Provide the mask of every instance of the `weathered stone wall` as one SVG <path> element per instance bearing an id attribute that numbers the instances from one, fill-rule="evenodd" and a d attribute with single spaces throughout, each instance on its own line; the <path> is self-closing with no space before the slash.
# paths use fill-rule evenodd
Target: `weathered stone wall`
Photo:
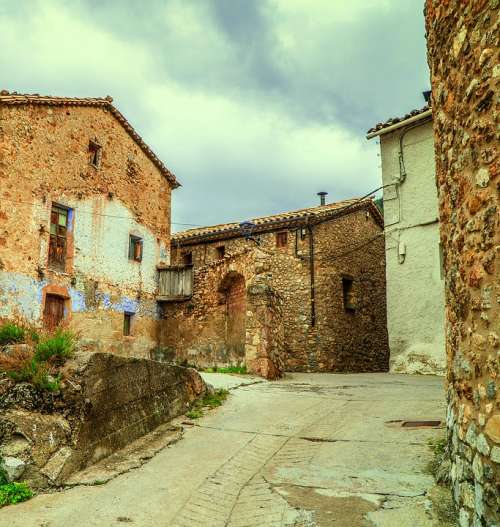
<path id="1" fill-rule="evenodd" d="M 158 358 L 191 364 L 202 367 L 246 365 L 248 370 L 268 378 L 276 378 L 282 373 L 284 360 L 283 317 L 281 306 L 282 300 L 269 284 L 269 279 L 266 273 L 267 267 L 261 263 L 268 258 L 260 249 L 250 247 L 236 249 L 227 253 L 225 257 L 200 266 L 195 266 L 192 298 L 185 301 L 165 304 L 160 340 L 163 356 Z"/>
<path id="2" fill-rule="evenodd" d="M 56 294 L 64 297 L 66 317 L 71 327 L 80 332 L 90 349 L 113 351 L 127 355 L 146 356 L 156 345 L 158 312 L 155 300 L 157 276 L 156 263 L 169 261 L 171 184 L 113 115 L 104 108 L 98 107 L 2 104 L 0 99 L 0 319 L 21 319 L 41 326 L 46 294 Z M 52 202 L 70 208 L 68 232 L 68 256 L 64 271 L 57 271 L 48 267 L 49 222 Z M 140 236 L 144 243 L 142 263 L 128 260 L 129 234 Z M 102 145 L 101 165 L 97 168 L 89 163 L 89 140 L 95 140 Z M 131 336 L 123 336 L 123 316 L 124 311 L 134 313 Z"/>
<path id="3" fill-rule="evenodd" d="M 80 352 L 66 364 L 64 387 L 59 395 L 39 391 L 27 384 L 13 385 L 5 379 L 0 386 L 0 451 L 3 456 L 20 460 L 24 466 L 19 477 L 27 480 L 37 487 L 60 484 L 72 473 L 93 464 L 130 443 L 165 422 L 185 412 L 191 402 L 204 392 L 206 386 L 198 373 L 194 370 L 144 359 L 120 357 L 109 353 L 96 353 Z"/>
<path id="4" fill-rule="evenodd" d="M 459 508 L 460 527 L 500 525 L 500 432 L 499 393 L 500 298 L 498 256 L 500 241 L 499 210 L 499 189 L 500 179 L 498 167 L 500 70 L 499 57 L 499 0 L 480 0 L 472 2 L 427 0 L 426 23 L 428 35 L 428 54 L 432 83 L 437 172 L 440 204 L 441 235 L 445 264 L 448 373 L 448 426 L 452 463 L 451 473 L 454 496 Z"/>
<path id="5" fill-rule="evenodd" d="M 231 271 L 240 273 L 245 279 L 248 293 L 255 280 L 266 285 L 279 300 L 280 306 L 268 307 L 277 319 L 282 318 L 283 336 L 275 335 L 284 341 L 284 368 L 289 371 L 386 371 L 388 367 L 388 351 L 386 321 L 384 240 L 382 229 L 368 210 L 360 210 L 311 227 L 313 235 L 312 251 L 314 256 L 311 269 L 311 234 L 304 228 L 282 229 L 257 235 L 259 244 L 241 237 L 191 244 L 184 241 L 173 240 L 172 256 L 174 263 L 182 263 L 184 254 L 191 253 L 194 269 L 193 298 L 180 304 L 171 304 L 166 307 L 162 341 L 173 356 L 204 366 L 240 362 L 243 357 L 228 356 L 224 345 L 223 330 L 225 309 L 223 301 L 220 305 L 219 287 L 226 274 Z M 344 309 L 342 279 L 345 275 L 352 278 L 356 307 L 351 312 Z M 276 247 L 276 232 L 287 231 L 288 244 L 284 247 Z M 216 248 L 225 246 L 225 256 L 221 259 Z M 313 292 L 311 286 L 311 273 L 314 281 Z"/>

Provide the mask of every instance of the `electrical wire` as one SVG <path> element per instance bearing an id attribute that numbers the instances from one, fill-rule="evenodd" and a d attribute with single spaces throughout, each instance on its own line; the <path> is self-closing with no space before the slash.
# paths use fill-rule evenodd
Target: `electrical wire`
<path id="1" fill-rule="evenodd" d="M 72 210 L 80 212 L 97 216 L 116 218 L 123 219 L 130 219 L 130 217 L 124 216 L 101 213 L 90 211 L 80 208 L 75 207 L 71 207 Z M 47 207 L 38 203 L 19 200 L 11 200 L 1 197 L 0 201 L 7 201 L 16 204 L 20 203 L 34 206 L 47 211 Z M 202 227 L 202 225 L 196 224 L 187 223 L 171 222 L 171 224 L 176 225 L 198 227 Z"/>

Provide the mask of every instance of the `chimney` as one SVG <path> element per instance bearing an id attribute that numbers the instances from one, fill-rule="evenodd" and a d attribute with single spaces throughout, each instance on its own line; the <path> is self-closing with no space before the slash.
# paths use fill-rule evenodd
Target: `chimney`
<path id="1" fill-rule="evenodd" d="M 322 206 L 326 204 L 326 196 L 328 193 L 324 191 L 320 191 L 322 192 L 318 192 L 317 195 L 320 196 L 320 205 Z"/>

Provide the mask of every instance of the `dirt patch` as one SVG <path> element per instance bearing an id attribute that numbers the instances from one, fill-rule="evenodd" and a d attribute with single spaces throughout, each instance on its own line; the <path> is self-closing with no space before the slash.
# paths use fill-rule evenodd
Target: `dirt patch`
<path id="1" fill-rule="evenodd" d="M 368 521 L 364 516 L 368 513 L 377 510 L 378 506 L 374 503 L 357 496 L 341 497 L 335 496 L 331 496 L 319 489 L 289 485 L 281 485 L 275 489 L 293 508 L 304 509 L 313 512 L 316 527 L 372 527 L 372 523 Z"/>

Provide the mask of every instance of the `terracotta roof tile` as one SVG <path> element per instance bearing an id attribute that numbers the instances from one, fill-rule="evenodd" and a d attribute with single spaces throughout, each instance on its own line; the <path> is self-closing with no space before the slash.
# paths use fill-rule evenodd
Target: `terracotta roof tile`
<path id="1" fill-rule="evenodd" d="M 371 134 L 379 131 L 394 125 L 402 122 L 412 117 L 417 116 L 426 112 L 431 109 L 431 105 L 427 104 L 420 109 L 413 110 L 402 117 L 393 117 L 382 123 L 375 124 L 375 126 L 368 130 L 367 134 Z"/>
<path id="2" fill-rule="evenodd" d="M 289 225 L 304 224 L 307 219 L 312 223 L 316 223 L 350 212 L 364 208 L 370 208 L 379 223 L 383 226 L 383 219 L 381 213 L 371 199 L 351 199 L 325 205 L 306 208 L 268 216 L 254 218 L 249 221 L 255 225 L 252 232 L 262 232 L 282 229 Z M 196 243 L 204 240 L 229 238 L 242 236 L 242 231 L 239 222 L 228 223 L 196 228 L 179 232 L 172 235 L 172 240 L 179 244 L 188 243 Z"/>
<path id="3" fill-rule="evenodd" d="M 113 100 L 110 96 L 103 98 L 85 98 L 50 96 L 45 96 L 37 94 L 20 94 L 16 92 L 10 92 L 3 89 L 0 93 L 0 104 L 13 105 L 39 105 L 62 106 L 81 106 L 100 107 L 112 113 L 133 139 L 171 184 L 174 189 L 181 185 L 176 178 L 150 148 L 118 109 L 112 104 Z"/>

